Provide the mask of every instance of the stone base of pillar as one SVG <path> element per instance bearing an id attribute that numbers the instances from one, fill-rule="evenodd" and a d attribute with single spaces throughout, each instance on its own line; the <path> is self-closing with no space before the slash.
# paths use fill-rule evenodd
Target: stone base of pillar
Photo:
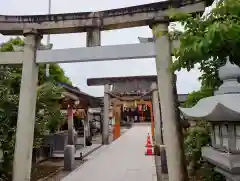
<path id="1" fill-rule="evenodd" d="M 156 156 L 160 156 L 160 146 L 156 145 L 154 147 L 154 153 Z"/>
<path id="2" fill-rule="evenodd" d="M 168 174 L 162 174 L 161 177 L 161 181 L 169 181 Z"/>
<path id="3" fill-rule="evenodd" d="M 64 155 L 64 170 L 71 171 L 74 169 L 75 169 L 75 146 L 73 145 L 67 145 L 65 146 Z"/>
<path id="4" fill-rule="evenodd" d="M 109 137 L 102 137 L 102 144 L 105 145 L 109 145 L 109 143 L 112 138 L 111 139 L 111 134 L 109 139 Z"/>
<path id="5" fill-rule="evenodd" d="M 160 151 L 161 159 L 161 172 L 164 174 L 168 174 L 168 168 L 167 163 L 166 150 L 165 149 L 161 149 Z"/>
<path id="6" fill-rule="evenodd" d="M 161 160 L 160 156 L 155 156 L 155 162 L 156 170 L 157 180 L 160 181 L 161 179 Z"/>

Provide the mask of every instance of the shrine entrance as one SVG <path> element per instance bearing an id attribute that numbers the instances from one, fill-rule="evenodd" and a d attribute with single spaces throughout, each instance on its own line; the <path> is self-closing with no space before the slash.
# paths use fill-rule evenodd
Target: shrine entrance
<path id="1" fill-rule="evenodd" d="M 142 100 L 138 101 L 134 100 L 136 101 L 129 102 L 125 102 L 121 107 L 122 112 L 121 113 L 122 117 L 122 121 L 123 123 L 127 123 L 132 122 L 130 123 L 145 122 L 151 122 L 152 116 L 152 105 L 151 101 L 146 101 Z"/>
<path id="2" fill-rule="evenodd" d="M 152 75 L 150 76 L 143 76 L 121 77 L 115 77 L 93 78 L 87 79 L 87 84 L 90 86 L 96 86 L 105 85 L 104 96 L 104 105 L 109 104 L 110 107 L 108 115 L 109 115 L 109 120 L 114 120 L 113 129 L 113 138 L 117 139 L 120 135 L 120 130 L 121 126 L 130 126 L 135 123 L 151 123 L 151 131 L 154 138 L 154 125 L 152 103 L 152 93 L 153 89 L 151 88 L 152 84 L 157 82 L 157 76 Z"/>

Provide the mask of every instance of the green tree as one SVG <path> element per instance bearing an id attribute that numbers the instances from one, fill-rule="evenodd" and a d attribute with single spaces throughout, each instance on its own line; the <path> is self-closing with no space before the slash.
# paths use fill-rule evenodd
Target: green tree
<path id="1" fill-rule="evenodd" d="M 207 128 L 209 128 L 208 124 L 204 121 L 197 124 L 199 125 L 191 127 L 190 127 L 186 133 L 184 142 L 185 148 L 185 152 L 187 160 L 188 165 L 188 169 L 189 169 L 191 173 L 190 175 L 194 175 L 197 173 L 195 173 L 201 166 L 201 149 L 204 145 L 205 146 L 209 145 L 210 139 L 209 131 L 211 131 Z"/>
<path id="2" fill-rule="evenodd" d="M 206 16 L 198 15 L 193 15 L 173 12 L 171 15 L 172 20 L 179 21 L 185 29 L 181 32 L 177 31 L 174 35 L 180 40 L 180 47 L 175 50 L 174 55 L 177 59 L 173 64 L 172 70 L 174 71 L 184 69 L 190 70 L 196 67 L 201 71 L 201 75 L 199 79 L 201 82 L 201 90 L 190 93 L 185 104 L 186 107 L 192 107 L 201 99 L 213 95 L 214 90 L 218 88 L 221 83 L 220 79 L 218 77 L 218 70 L 226 61 L 226 57 L 229 57 L 231 62 L 240 65 L 240 53 L 239 49 L 240 45 L 240 0 L 222 0 L 217 4 L 216 8 L 213 8 Z M 204 121 L 202 121 L 197 123 L 197 125 L 188 129 L 185 138 L 185 146 L 190 170 L 194 173 L 200 170 L 204 172 L 202 175 L 206 175 L 200 179 L 209 180 L 217 180 L 221 181 L 225 179 L 220 175 L 212 171 L 212 167 L 201 162 L 201 147 L 206 145 L 210 142 L 209 135 L 209 130 L 207 125 L 203 125 Z"/>
<path id="3" fill-rule="evenodd" d="M 195 16 L 188 14 L 172 13 L 171 18 L 180 22 L 184 27 L 184 31 L 180 33 L 178 37 L 181 43 L 180 48 L 176 49 L 174 55 L 177 59 L 173 65 L 173 70 L 179 70 L 185 68 L 189 70 L 193 68 L 196 64 L 202 73 L 200 77 L 201 82 L 203 87 L 206 87 L 216 89 L 221 83 L 217 76 L 219 67 L 223 65 L 226 61 L 226 57 L 229 56 L 231 61 L 240 66 L 240 53 L 239 49 L 240 45 L 240 0 L 221 0 L 217 5 L 207 16 L 203 16 L 199 15 Z"/>
<path id="4" fill-rule="evenodd" d="M 0 167 L 0 178 L 5 178 L 10 175 L 11 175 L 12 163 L 14 148 L 18 107 L 20 87 L 21 77 L 21 73 L 22 69 L 21 66 L 1 66 L 0 64 L 0 148 L 3 152 L 3 162 Z M 63 89 L 55 84 L 59 82 L 71 83 L 64 73 L 60 66 L 56 64 L 51 64 L 50 69 L 51 77 L 47 79 L 45 76 L 45 69 L 43 65 L 39 65 L 39 77 L 37 93 L 36 116 L 35 128 L 34 137 L 34 148 L 40 147 L 43 136 L 48 132 L 55 132 L 64 119 L 66 119 L 60 110 L 60 106 L 59 101 L 61 97 Z M 13 51 L 13 45 L 23 46 L 24 44 L 23 40 L 19 38 L 14 38 L 16 39 L 11 39 L 7 42 L 2 44 L 0 47 L 0 52 L 9 51 Z"/>
<path id="5" fill-rule="evenodd" d="M 11 76 L 11 73 L 9 68 L 1 66 L 0 71 L 0 149 L 3 153 L 2 163 L 0 169 L 0 178 L 6 179 L 6 177 L 11 169 L 12 167 L 11 161 L 12 159 L 14 149 L 15 131 L 16 124 L 17 120 L 18 100 L 18 95 L 14 93 L 14 89 L 11 85 L 11 81 L 15 78 Z"/>
<path id="6" fill-rule="evenodd" d="M 192 107 L 201 99 L 207 97 L 212 96 L 213 92 L 212 93 L 212 89 L 202 88 L 200 90 L 196 91 L 194 91 L 188 95 L 187 99 L 184 103 L 184 107 Z"/>
<path id="7" fill-rule="evenodd" d="M 49 73 L 50 71 L 50 76 L 49 80 L 50 80 L 55 83 L 58 82 L 63 82 L 72 85 L 72 83 L 66 75 L 62 68 L 57 64 L 50 64 L 50 68 Z M 21 38 L 17 37 L 18 38 L 10 39 L 8 42 L 2 43 L 0 50 L 0 52 L 9 52 L 14 51 L 13 45 L 14 46 L 24 46 L 24 42 Z M 15 73 L 16 78 L 15 79 L 14 85 L 19 89 L 20 84 L 21 80 L 21 66 L 11 66 L 12 72 Z M 39 82 L 40 86 L 42 84 L 47 80 L 45 76 L 45 65 L 40 64 L 39 67 Z"/>

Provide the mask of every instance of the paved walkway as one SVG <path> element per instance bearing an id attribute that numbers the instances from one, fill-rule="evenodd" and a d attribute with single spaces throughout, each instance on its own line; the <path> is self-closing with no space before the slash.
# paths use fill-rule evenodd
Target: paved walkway
<path id="1" fill-rule="evenodd" d="M 147 134 L 150 132 L 150 125 L 135 125 L 117 140 L 110 145 L 101 147 L 101 148 L 88 157 L 88 161 L 81 166 L 75 170 L 69 175 L 62 180 L 63 181 L 121 181 L 157 181 L 156 176 L 156 170 L 154 164 L 154 157 L 150 156 L 145 156 L 145 147 Z"/>

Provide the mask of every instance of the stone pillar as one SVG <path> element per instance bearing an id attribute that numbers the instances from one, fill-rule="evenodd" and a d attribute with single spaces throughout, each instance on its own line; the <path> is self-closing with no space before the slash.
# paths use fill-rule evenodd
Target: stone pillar
<path id="1" fill-rule="evenodd" d="M 156 57 L 156 64 L 158 83 L 158 91 L 160 99 L 161 113 L 163 125 L 163 136 L 166 147 L 167 162 L 169 175 L 169 181 L 188 181 L 187 175 L 184 168 L 182 168 L 183 164 L 182 165 L 181 152 L 181 146 L 178 138 L 178 130 L 176 122 L 177 121 L 176 117 L 172 83 L 173 81 L 173 74 L 169 69 L 172 64 L 171 50 L 170 41 L 168 35 L 168 22 L 160 24 L 154 24 L 152 28 L 154 36 L 155 41 Z"/>
<path id="2" fill-rule="evenodd" d="M 157 89 L 157 85 L 155 81 L 153 84 L 152 82 L 151 89 L 153 90 L 152 95 L 153 114 L 154 118 L 154 126 L 155 132 L 155 147 L 154 151 L 155 155 L 155 159 L 156 171 L 158 180 L 160 180 L 161 172 L 161 166 L 160 149 L 160 145 L 162 144 L 161 139 L 161 124 L 160 126 L 161 120 L 160 113 L 159 98 Z"/>
<path id="3" fill-rule="evenodd" d="M 153 108 L 154 117 L 155 127 L 155 141 L 156 145 L 155 150 L 155 163 L 156 167 L 157 175 L 159 179 L 160 180 L 162 174 L 166 174 L 168 173 L 167 166 L 166 157 L 166 153 L 164 148 L 160 148 L 160 144 L 161 145 L 165 144 L 163 142 L 162 130 L 161 117 L 159 101 L 159 97 L 158 93 L 157 84 L 154 82 L 151 87 L 153 90 L 152 98 Z"/>
<path id="4" fill-rule="evenodd" d="M 158 94 L 157 85 L 155 81 L 153 84 L 152 82 L 151 88 L 153 91 L 152 96 L 153 112 L 154 117 L 155 133 L 155 144 L 159 147 L 160 144 L 162 144 L 161 139 L 161 126 L 160 124 L 161 120 L 160 113 L 159 98 Z"/>
<path id="5" fill-rule="evenodd" d="M 73 128 L 74 130 L 73 113 L 73 104 L 74 104 L 72 100 L 71 100 L 68 105 L 67 113 L 68 115 L 68 142 L 66 146 L 65 145 L 64 156 L 64 169 L 70 171 L 74 169 L 75 167 L 75 148 L 74 137 L 74 133 Z"/>
<path id="6" fill-rule="evenodd" d="M 180 161 L 182 164 L 183 173 L 186 173 L 186 178 L 187 176 L 188 171 L 187 170 L 187 166 L 186 159 L 184 151 L 184 139 L 183 130 L 184 126 L 182 121 L 181 120 L 180 115 L 180 111 L 179 106 L 180 108 L 180 103 L 178 99 L 177 86 L 177 78 L 176 74 L 172 74 L 173 76 L 173 83 L 172 81 L 173 87 L 173 95 L 174 99 L 175 107 L 176 123 L 178 136 L 177 138 L 179 141 L 180 146 L 179 153 L 181 156 L 181 161 Z"/>
<path id="7" fill-rule="evenodd" d="M 33 144 L 34 130 L 35 119 L 36 99 L 38 75 L 38 66 L 36 63 L 36 51 L 40 43 L 41 37 L 36 30 L 29 29 L 24 31 L 25 40 L 24 53 L 24 58 L 23 63 L 21 84 L 20 93 L 19 105 L 17 126 L 16 137 L 15 149 L 14 153 L 13 174 L 13 181 L 23 181 L 30 180 L 31 171 L 32 155 Z"/>
<path id="8" fill-rule="evenodd" d="M 100 46 L 101 46 L 101 32 L 99 28 L 91 28 L 87 29 L 87 34 L 86 39 L 87 37 L 86 43 L 87 41 L 87 47 Z M 102 142 L 107 144 L 109 143 L 104 142 L 104 126 L 103 126 L 101 132 L 102 130 Z M 91 137 L 90 129 L 89 120 L 88 121 L 88 138 L 89 136 Z M 108 132 L 106 133 L 105 131 L 105 134 L 109 134 Z M 101 125 L 105 125 L 104 124 L 104 123 L 102 124 L 101 122 Z M 105 118 L 104 119 L 105 121 Z"/>
<path id="9" fill-rule="evenodd" d="M 87 47 L 100 46 L 101 44 L 101 32 L 99 28 L 91 28 L 90 30 L 90 27 L 87 31 L 87 42 L 86 40 L 87 44 Z"/>
<path id="10" fill-rule="evenodd" d="M 110 90 L 110 84 L 109 86 L 108 84 L 104 86 L 104 109 L 103 124 L 102 141 L 104 145 L 110 144 L 109 143 L 109 115 L 110 101 L 110 97 L 108 93 Z"/>

